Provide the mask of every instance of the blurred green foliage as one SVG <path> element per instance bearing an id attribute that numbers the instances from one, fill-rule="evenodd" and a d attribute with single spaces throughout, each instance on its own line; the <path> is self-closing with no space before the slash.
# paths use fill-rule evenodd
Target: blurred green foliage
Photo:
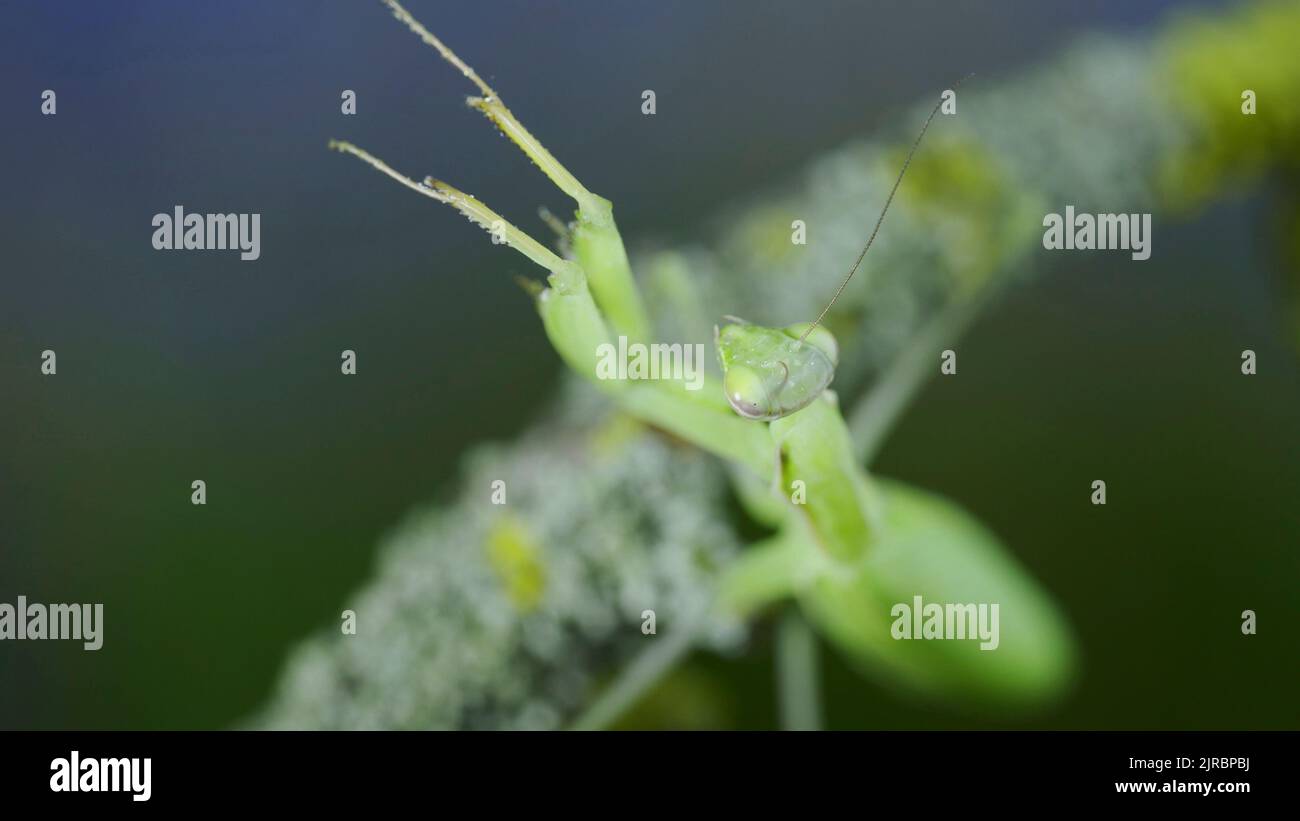
<path id="1" fill-rule="evenodd" d="M 1165 158 L 1160 169 L 1160 190 L 1171 204 L 1184 207 L 1200 206 L 1226 191 L 1257 182 L 1265 172 L 1280 170 L 1293 180 L 1300 169 L 1300 33 L 1300 5 L 1283 0 L 1250 4 L 1227 18 L 1187 16 L 1175 21 L 1158 41 L 1156 69 L 1187 124 L 1185 144 Z M 1254 114 L 1243 113 L 1245 91 L 1254 91 Z"/>
<path id="2" fill-rule="evenodd" d="M 1185 118 L 1191 123 L 1189 143 L 1167 158 L 1161 169 L 1161 188 L 1171 206 L 1190 211 L 1204 206 L 1228 190 L 1242 190 L 1268 176 L 1284 183 L 1275 194 L 1278 206 L 1272 229 L 1287 267 L 1292 342 L 1300 352 L 1300 103 L 1300 4 L 1275 0 L 1253 4 L 1227 20 L 1188 16 L 1175 23 L 1160 39 L 1160 68 Z M 1244 114 L 1246 91 L 1253 92 L 1253 114 Z"/>

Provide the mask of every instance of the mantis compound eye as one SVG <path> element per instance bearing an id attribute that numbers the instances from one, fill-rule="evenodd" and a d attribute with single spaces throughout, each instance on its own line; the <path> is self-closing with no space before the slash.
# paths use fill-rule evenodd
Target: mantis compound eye
<path id="1" fill-rule="evenodd" d="M 741 365 L 734 365 L 726 371 L 723 384 L 725 395 L 732 408 L 741 416 L 752 419 L 771 419 L 770 404 L 763 378 L 754 369 Z"/>

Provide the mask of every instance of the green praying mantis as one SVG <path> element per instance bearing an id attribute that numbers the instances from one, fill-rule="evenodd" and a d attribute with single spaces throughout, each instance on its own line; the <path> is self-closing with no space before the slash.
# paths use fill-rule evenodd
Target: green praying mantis
<path id="1" fill-rule="evenodd" d="M 528 281 L 548 338 L 567 365 L 611 396 L 627 414 L 727 460 L 735 469 L 737 493 L 752 516 L 777 530 L 776 535 L 748 549 L 720 581 L 719 606 L 742 617 L 783 599 L 796 597 L 810 620 L 854 659 L 934 691 L 1034 699 L 1054 693 L 1066 678 L 1072 649 L 1061 620 L 1047 600 L 974 519 L 939 497 L 897 484 L 871 481 L 858 461 L 831 385 L 839 355 L 835 337 L 820 324 L 864 261 L 919 146 L 941 106 L 936 104 L 910 149 L 865 246 L 820 315 L 811 322 L 769 328 L 729 316 L 713 335 L 723 376 L 696 393 L 677 382 L 600 381 L 595 374 L 595 352 L 616 334 L 643 341 L 653 333 L 608 201 L 588 190 L 522 125 L 493 88 L 395 0 L 382 0 L 395 17 L 463 74 L 480 92 L 467 101 L 507 136 L 577 205 L 574 221 L 564 229 L 565 256 L 556 254 L 473 196 L 431 176 L 417 182 L 350 142 L 330 141 L 331 149 L 352 155 L 415 192 L 453 208 L 548 272 L 546 287 Z M 890 604 L 922 594 L 930 601 L 1000 601 L 1008 626 L 997 654 L 973 654 L 961 645 L 900 647 L 888 641 Z M 794 501 L 785 494 L 800 485 L 806 501 Z M 766 475 L 774 492 L 762 492 Z"/>

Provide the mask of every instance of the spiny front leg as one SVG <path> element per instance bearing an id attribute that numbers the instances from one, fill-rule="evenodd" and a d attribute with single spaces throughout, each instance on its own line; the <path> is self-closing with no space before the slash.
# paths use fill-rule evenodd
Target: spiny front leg
<path id="1" fill-rule="evenodd" d="M 526 129 L 505 104 L 500 95 L 446 45 L 418 21 L 396 0 L 383 0 L 397 18 L 424 42 L 432 47 L 477 87 L 482 95 L 467 98 L 468 104 L 485 115 L 525 153 L 560 189 L 577 203 L 577 221 L 571 236 L 574 253 L 589 279 L 593 295 L 615 330 L 635 340 L 644 340 L 650 335 L 650 322 L 633 279 L 626 251 L 614 221 L 611 202 L 590 191 L 551 154 L 540 141 Z"/>
<path id="2" fill-rule="evenodd" d="M 497 241 L 515 249 L 529 259 L 552 273 L 557 285 L 574 287 L 583 276 L 579 266 L 558 256 L 480 201 L 444 182 L 428 177 L 421 184 L 395 170 L 382 160 L 349 142 L 330 140 L 329 148 L 356 157 L 397 182 L 438 202 L 452 206 L 472 221 L 491 233 Z"/>

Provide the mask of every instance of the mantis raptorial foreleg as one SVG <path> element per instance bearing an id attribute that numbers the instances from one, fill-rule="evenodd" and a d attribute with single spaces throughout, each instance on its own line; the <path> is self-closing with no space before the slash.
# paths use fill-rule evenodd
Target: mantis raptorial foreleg
<path id="1" fill-rule="evenodd" d="M 421 184 L 395 170 L 386 163 L 349 142 L 330 140 L 330 148 L 356 157 L 403 185 L 438 202 L 452 206 L 472 221 L 491 233 L 499 242 L 515 249 L 534 262 L 568 283 L 583 277 L 580 268 L 573 263 L 562 259 L 480 201 L 444 182 L 427 177 Z"/>
<path id="2" fill-rule="evenodd" d="M 519 121 L 504 103 L 499 94 L 437 37 L 416 20 L 397 0 L 383 0 L 397 18 L 457 69 L 479 89 L 481 96 L 467 98 L 469 105 L 484 114 L 505 134 L 566 194 L 573 198 L 578 205 L 577 220 L 571 235 L 573 250 L 589 280 L 594 297 L 606 315 L 614 330 L 635 340 L 646 339 L 650 332 L 649 320 L 634 283 L 627 255 L 613 218 L 611 202 L 590 191 L 553 156 Z"/>
<path id="3" fill-rule="evenodd" d="M 595 378 L 595 352 L 616 333 L 635 341 L 649 335 L 649 325 L 608 201 L 587 190 L 522 126 L 497 95 L 472 69 L 394 0 L 383 0 L 395 16 L 478 87 L 483 96 L 470 98 L 469 103 L 489 117 L 566 193 L 578 203 L 577 217 L 570 233 L 574 258 L 564 260 L 480 201 L 438 180 L 414 181 L 350 142 L 331 142 L 331 148 L 355 156 L 406 187 L 454 208 L 551 273 L 548 289 L 527 288 L 534 296 L 548 336 L 568 366 L 617 398 L 626 412 L 766 477 L 768 468 L 766 431 L 730 414 L 715 385 L 710 390 L 689 392 L 673 381 L 641 385 Z"/>

